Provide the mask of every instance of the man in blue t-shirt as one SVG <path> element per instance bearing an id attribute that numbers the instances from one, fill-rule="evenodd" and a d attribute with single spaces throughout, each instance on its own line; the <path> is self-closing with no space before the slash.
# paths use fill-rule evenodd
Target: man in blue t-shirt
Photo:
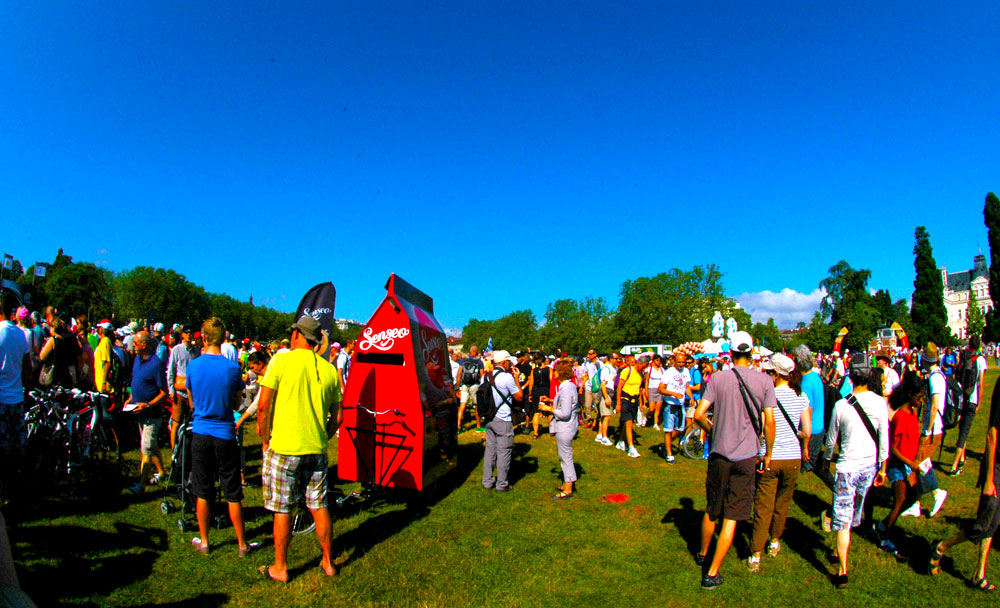
<path id="1" fill-rule="evenodd" d="M 236 439 L 234 412 L 241 400 L 243 388 L 241 371 L 238 365 L 224 356 L 221 350 L 226 330 L 222 320 L 214 316 L 203 323 L 201 330 L 205 349 L 200 357 L 189 362 L 186 371 L 186 389 L 192 408 L 192 446 L 191 489 L 197 499 L 196 510 L 200 536 L 193 539 L 192 544 L 203 554 L 208 554 L 210 544 L 208 534 L 215 477 L 219 478 L 239 546 L 239 556 L 243 557 L 257 545 L 247 545 L 241 503 L 243 496 L 240 468 L 240 448 Z"/>
<path id="2" fill-rule="evenodd" d="M 167 397 L 163 363 L 155 355 L 152 339 L 146 331 L 140 331 L 134 336 L 133 345 L 136 355 L 133 365 L 130 395 L 126 401 L 123 410 L 135 412 L 140 434 L 140 474 L 139 481 L 127 489 L 135 494 L 143 493 L 146 481 L 145 474 L 148 469 L 147 465 L 152 465 L 157 472 L 150 480 L 150 485 L 155 485 L 164 479 L 164 472 L 159 455 L 158 436 L 162 418 L 161 405 Z"/>

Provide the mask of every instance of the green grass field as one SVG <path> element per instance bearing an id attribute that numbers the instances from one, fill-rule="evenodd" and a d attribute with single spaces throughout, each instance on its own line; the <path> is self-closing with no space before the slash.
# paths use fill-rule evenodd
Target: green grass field
<path id="1" fill-rule="evenodd" d="M 744 529 L 722 569 L 726 584 L 711 593 L 700 590 L 700 569 L 693 563 L 704 501 L 704 462 L 681 458 L 670 466 L 650 450 L 663 437 L 649 428 L 641 432 L 639 460 L 593 442 L 593 432 L 582 430 L 573 448 L 580 473 L 577 498 L 567 501 L 550 500 L 560 481 L 554 440 L 546 435 L 536 441 L 521 435 L 516 438 L 513 492 L 501 494 L 481 490 L 482 436 L 467 432 L 461 436 L 459 467 L 431 495 L 390 494 L 386 500 L 334 507 L 334 552 L 340 564 L 340 575 L 328 580 L 318 568 L 320 552 L 314 536 L 295 537 L 289 554 L 292 580 L 286 587 L 260 578 L 256 568 L 272 560 L 271 517 L 262 507 L 259 487 L 247 488 L 248 536 L 265 546 L 247 558 L 238 560 L 232 529 L 213 530 L 213 553 L 204 558 L 190 546 L 191 532 L 179 532 L 175 515 L 160 514 L 161 490 L 139 496 L 81 490 L 74 496 L 52 497 L 27 514 L 9 515 L 14 556 L 23 589 L 41 606 L 318 606 L 341 605 L 445 606 L 617 606 L 630 607 L 721 604 L 758 605 L 948 605 L 996 602 L 999 596 L 973 591 L 964 584 L 974 569 L 976 548 L 969 544 L 958 546 L 945 558 L 941 576 L 925 575 L 929 541 L 952 534 L 960 523 L 974 515 L 978 494 L 974 486 L 984 443 L 988 401 L 999 372 L 990 369 L 985 401 L 970 439 L 969 464 L 963 477 L 937 476 L 950 497 L 936 518 L 901 518 L 897 543 L 909 559 L 903 562 L 878 551 L 868 540 L 855 537 L 850 556 L 851 586 L 837 592 L 828 579 L 834 568 L 825 559 L 833 538 L 820 531 L 819 514 L 830 502 L 829 492 L 812 474 L 801 477 L 778 558 L 764 558 L 761 574 L 751 575 L 737 558 L 747 553 Z M 618 505 L 601 499 L 611 493 L 628 494 L 628 501 Z M 888 496 L 878 494 L 876 517 L 886 513 Z M 996 556 L 987 572 L 1000 580 Z M 251 474 L 259 471 L 260 457 L 248 462 Z M 954 452 L 946 447 L 942 460 L 949 466 Z M 358 484 L 336 484 L 339 491 L 350 492 Z M 129 453 L 126 464 L 134 469 L 138 453 Z M 331 443 L 331 463 L 336 462 L 335 443 Z M 954 430 L 945 442 L 954 445 Z"/>

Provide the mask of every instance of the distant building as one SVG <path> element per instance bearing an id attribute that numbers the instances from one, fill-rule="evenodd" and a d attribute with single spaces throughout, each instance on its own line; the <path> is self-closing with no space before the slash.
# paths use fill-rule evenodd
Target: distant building
<path id="1" fill-rule="evenodd" d="M 948 273 L 945 267 L 939 268 L 942 276 L 944 291 L 944 301 L 948 316 L 948 326 L 954 336 L 960 339 L 966 339 L 967 312 L 970 305 L 978 306 L 984 315 L 993 307 L 989 291 L 989 270 L 984 254 L 975 255 L 973 269 L 954 273 Z"/>
<path id="2" fill-rule="evenodd" d="M 363 325 L 361 322 L 351 319 L 335 319 L 335 324 L 340 331 L 345 331 L 352 328 L 359 328 Z"/>

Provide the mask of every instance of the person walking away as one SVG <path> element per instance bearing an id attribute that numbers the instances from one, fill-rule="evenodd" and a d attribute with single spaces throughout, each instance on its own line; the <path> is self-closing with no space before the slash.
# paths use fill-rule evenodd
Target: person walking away
<path id="1" fill-rule="evenodd" d="M 687 360 L 687 369 L 689 376 L 689 383 L 686 397 L 685 420 L 684 432 L 686 432 L 694 425 L 693 420 L 694 414 L 704 389 L 702 373 L 693 356 L 688 355 Z"/>
<path id="2" fill-rule="evenodd" d="M 52 365 L 51 386 L 71 389 L 76 386 L 76 380 L 80 375 L 80 363 L 81 353 L 78 341 L 68 330 L 64 319 L 57 317 L 53 319 L 52 336 L 48 339 L 40 352 L 40 359 L 43 365 L 43 372 L 46 365 Z"/>
<path id="3" fill-rule="evenodd" d="M 572 441 L 578 431 L 578 389 L 572 381 L 573 373 L 572 363 L 564 360 L 555 365 L 555 372 L 560 385 L 554 403 L 546 396 L 540 406 L 541 410 L 552 414 L 553 418 L 549 426 L 549 432 L 555 436 L 563 480 L 561 491 L 552 497 L 558 500 L 572 498 L 577 477 L 573 457 Z"/>
<path id="4" fill-rule="evenodd" d="M 920 435 L 920 425 L 917 413 L 924 404 L 926 395 L 923 384 L 917 375 L 908 375 L 893 391 L 890 397 L 890 407 L 893 412 L 889 422 L 890 452 L 886 470 L 887 483 L 891 486 L 893 497 L 893 504 L 887 516 L 875 524 L 874 530 L 877 546 L 882 550 L 892 554 L 898 553 L 898 549 L 889 537 L 889 533 L 894 527 L 901 512 L 919 500 L 920 486 L 918 482 L 919 464 L 917 460 Z"/>
<path id="5" fill-rule="evenodd" d="M 609 358 L 603 362 L 599 372 L 600 397 L 597 401 L 598 417 L 599 415 L 598 432 L 595 441 L 605 446 L 612 446 L 613 442 L 607 437 L 609 421 L 614 412 L 612 396 L 614 392 L 613 384 L 617 374 L 617 367 L 614 362 L 621 359 L 617 353 L 612 353 Z"/>
<path id="6" fill-rule="evenodd" d="M 959 422 L 959 433 L 956 445 L 956 454 L 949 475 L 954 476 L 960 475 L 965 462 L 966 444 L 974 419 L 979 410 L 987 365 L 986 358 L 979 354 L 980 338 L 974 335 L 969 340 L 968 346 L 960 358 L 960 365 L 958 378 L 963 388 L 964 399 Z"/>
<path id="7" fill-rule="evenodd" d="M 192 409 L 192 447 L 191 489 L 196 498 L 196 512 L 200 536 L 193 539 L 192 543 L 202 555 L 210 552 L 209 527 L 212 501 L 215 493 L 215 478 L 219 479 L 237 541 L 239 557 L 245 557 L 254 547 L 246 542 L 242 505 L 243 493 L 240 472 L 240 449 L 236 439 L 234 413 L 242 397 L 243 388 L 240 366 L 223 354 L 221 349 L 226 331 L 224 323 L 215 316 L 204 322 L 201 328 L 205 349 L 204 354 L 187 365 L 186 390 Z"/>
<path id="8" fill-rule="evenodd" d="M 616 389 L 616 413 L 620 414 L 618 434 L 618 440 L 615 446 L 618 450 L 626 451 L 628 456 L 634 458 L 639 458 L 640 454 L 634 446 L 634 426 L 639 409 L 643 378 L 643 371 L 647 364 L 647 359 L 636 359 L 634 364 L 621 370 Z"/>
<path id="9" fill-rule="evenodd" d="M 685 418 L 685 409 L 690 381 L 686 354 L 682 352 L 675 352 L 673 356 L 673 365 L 665 370 L 658 391 L 663 397 L 663 410 L 662 417 L 663 425 L 665 458 L 667 463 L 674 464 L 675 458 L 672 453 L 672 444 L 675 438 L 680 437 L 684 430 Z"/>
<path id="10" fill-rule="evenodd" d="M 595 401 L 600 398 L 599 390 L 595 395 L 594 387 L 599 385 L 600 363 L 596 349 L 590 347 L 583 364 L 584 376 L 582 385 L 584 398 L 584 412 L 587 428 L 594 428 L 598 423 L 599 418 Z M 593 381 L 596 377 L 598 380 L 596 384 Z"/>
<path id="11" fill-rule="evenodd" d="M 16 309 L 16 301 L 11 297 L 0 294 L 0 456 L 3 460 L 0 464 L 0 496 L 5 501 L 13 499 L 19 494 L 12 485 L 19 479 L 18 470 L 24 458 L 27 441 L 27 430 L 24 414 L 24 388 L 30 386 L 31 365 L 29 344 L 23 331 L 10 321 Z"/>
<path id="12" fill-rule="evenodd" d="M 833 514 L 830 528 L 836 532 L 836 553 L 839 564 L 838 572 L 832 579 L 838 589 L 846 588 L 848 581 L 848 553 L 852 528 L 860 526 L 865 496 L 874 482 L 881 486 L 885 480 L 885 462 L 888 457 L 888 407 L 882 397 L 868 390 L 867 384 L 872 370 L 867 353 L 856 353 L 851 356 L 848 375 L 853 386 L 852 393 L 834 405 L 825 448 L 825 458 L 829 462 L 839 441 L 840 449 L 834 481 Z"/>
<path id="13" fill-rule="evenodd" d="M 506 350 L 493 351 L 494 369 L 482 378 L 482 382 L 491 384 L 494 402 L 498 409 L 493 420 L 485 420 L 485 451 L 482 484 L 484 489 L 505 492 L 511 489 L 508 479 L 513 450 L 512 402 L 523 398 L 523 392 L 511 370 L 512 358 Z M 496 476 L 492 473 L 496 468 Z"/>
<path id="14" fill-rule="evenodd" d="M 259 572 L 264 578 L 284 582 L 288 580 L 287 554 L 291 536 L 291 512 L 299 500 L 303 499 L 313 518 L 322 554 L 319 566 L 328 577 L 336 574 L 331 557 L 332 528 L 328 505 L 328 466 L 327 449 L 332 428 L 336 420 L 331 414 L 342 400 L 342 389 L 336 369 L 326 360 L 317 355 L 314 349 L 322 343 L 323 335 L 318 321 L 307 315 L 302 315 L 291 328 L 290 350 L 274 354 L 260 383 L 257 423 L 257 431 L 268 446 L 262 468 L 264 507 L 274 514 L 273 530 L 275 553 L 274 563 L 260 567 Z"/>
<path id="15" fill-rule="evenodd" d="M 929 400 L 924 409 L 923 429 L 916 461 L 922 462 L 928 459 L 933 460 L 934 455 L 939 449 L 943 441 L 944 430 L 943 425 L 943 409 L 945 404 L 947 385 L 945 374 L 938 364 L 940 358 L 938 347 L 931 341 L 927 346 L 922 360 L 929 365 L 927 380 L 929 388 Z M 948 495 L 947 491 L 939 487 L 933 490 L 933 505 L 929 513 L 929 517 L 934 517 L 941 509 Z M 919 500 L 908 509 L 902 512 L 901 516 L 910 516 L 919 517 L 921 513 L 921 505 Z"/>
<path id="16" fill-rule="evenodd" d="M 481 434 L 485 430 L 479 415 L 476 402 L 476 390 L 485 372 L 485 367 L 483 361 L 478 354 L 478 348 L 475 344 L 469 348 L 469 355 L 461 361 L 461 372 L 457 383 L 460 387 L 460 404 L 458 410 L 458 431 L 461 432 L 465 409 L 467 404 L 471 404 L 472 410 L 476 419 L 476 432 Z"/>
<path id="17" fill-rule="evenodd" d="M 785 527 L 788 510 L 791 505 L 802 461 L 808 459 L 808 448 L 811 430 L 811 409 L 807 396 L 801 391 L 801 374 L 792 359 L 782 354 L 776 354 L 762 364 L 762 369 L 773 380 L 777 411 L 775 415 L 775 436 L 770 463 L 763 472 L 758 471 L 754 503 L 754 515 L 750 546 L 751 555 L 746 562 L 751 572 L 759 572 L 761 558 L 765 545 L 769 556 L 775 557 L 780 550 L 780 539 Z M 766 445 L 762 441 L 759 454 L 762 459 L 766 454 Z"/>
<path id="18" fill-rule="evenodd" d="M 720 519 L 722 524 L 714 555 L 701 579 L 702 589 L 711 590 L 723 584 L 720 568 L 732 544 L 737 522 L 749 520 L 753 501 L 754 478 L 762 432 L 765 444 L 764 468 L 769 467 L 776 429 L 773 409 L 775 405 L 774 384 L 767 375 L 749 369 L 754 341 L 747 332 L 739 331 L 731 335 L 731 353 L 733 368 L 713 374 L 695 413 L 695 423 L 711 435 L 711 450 L 706 478 L 706 492 L 707 504 L 701 527 L 701 547 L 694 561 L 704 568 L 710 545 Z M 714 407 L 713 419 L 708 418 L 708 409 Z"/>
<path id="19" fill-rule="evenodd" d="M 135 404 L 131 411 L 135 411 L 139 428 L 140 442 L 140 469 L 138 482 L 127 489 L 135 494 L 143 493 L 146 483 L 146 474 L 150 464 L 156 471 L 149 484 L 155 484 L 164 478 L 163 469 L 159 455 L 158 434 L 162 422 L 161 405 L 166 398 L 165 381 L 162 362 L 154 354 L 151 338 L 147 332 L 141 331 L 134 335 L 133 346 L 136 352 L 132 375 L 131 392 L 125 404 Z"/>
<path id="20" fill-rule="evenodd" d="M 186 369 L 189 362 L 199 356 L 200 352 L 194 343 L 193 338 L 195 331 L 193 326 L 189 324 L 184 326 L 181 333 L 182 342 L 171 348 L 166 368 L 166 376 L 168 391 L 173 400 L 173 406 L 170 419 L 170 441 L 172 450 L 176 442 L 177 429 L 180 425 L 190 414 L 190 404 L 187 399 L 186 386 Z"/>
<path id="21" fill-rule="evenodd" d="M 993 538 L 1000 523 L 1000 499 L 998 499 L 996 483 L 1000 477 L 1000 460 L 997 456 L 1000 427 L 1000 391 L 994 390 L 992 395 L 989 422 L 986 439 L 986 446 L 977 484 L 981 490 L 975 519 L 969 522 L 964 529 L 947 539 L 932 544 L 928 570 L 932 576 L 940 573 L 942 557 L 953 547 L 967 541 L 979 545 L 979 549 L 976 570 L 970 581 L 973 588 L 983 591 L 994 591 L 997 587 L 986 578 L 986 567 Z"/>

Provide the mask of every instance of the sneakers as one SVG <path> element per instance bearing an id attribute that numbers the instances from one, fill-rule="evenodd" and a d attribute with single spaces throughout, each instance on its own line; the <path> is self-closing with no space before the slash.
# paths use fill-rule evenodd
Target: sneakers
<path id="1" fill-rule="evenodd" d="M 654 430 L 659 431 L 661 430 L 661 426 L 660 428 L 659 424 L 654 424 L 653 427 Z"/>
<path id="2" fill-rule="evenodd" d="M 780 543 L 776 540 L 772 540 L 767 546 L 767 552 L 768 556 L 772 558 L 776 557 L 779 552 L 781 548 Z"/>
<path id="3" fill-rule="evenodd" d="M 848 586 L 848 574 L 838 574 L 834 575 L 832 581 L 836 588 L 837 589 L 846 589 Z"/>
<path id="4" fill-rule="evenodd" d="M 598 434 L 595 438 L 595 442 L 599 443 L 603 443 L 604 436 L 600 434 Z"/>
<path id="5" fill-rule="evenodd" d="M 613 443 L 610 439 L 605 436 L 603 436 L 601 441 L 602 445 L 606 446 L 610 446 L 609 447 L 613 445 Z"/>
<path id="6" fill-rule="evenodd" d="M 760 558 L 752 555 L 746 559 L 746 565 L 750 573 L 760 573 Z"/>
<path id="7" fill-rule="evenodd" d="M 479 427 L 475 429 L 475 432 L 479 434 L 484 434 L 485 432 L 485 428 L 483 427 Z"/>
<path id="8" fill-rule="evenodd" d="M 706 561 L 707 555 L 703 555 L 696 553 L 694 557 L 696 565 L 700 567 L 704 566 Z"/>
<path id="9" fill-rule="evenodd" d="M 624 441 L 618 441 L 616 445 L 615 443 L 615 448 L 622 451 L 627 451 Z"/>
<path id="10" fill-rule="evenodd" d="M 900 513 L 900 517 L 910 516 L 911 517 L 921 517 L 921 512 L 920 510 L 921 506 L 919 502 L 915 502 L 911 507 L 905 510 Z"/>
<path id="11" fill-rule="evenodd" d="M 127 487 L 127 490 L 133 494 L 142 494 L 145 489 L 144 485 L 140 482 Z"/>
<path id="12" fill-rule="evenodd" d="M 666 455 L 665 458 L 666 463 L 670 464 L 674 464 L 676 461 L 675 457 L 672 455 Z"/>
<path id="13" fill-rule="evenodd" d="M 898 555 L 898 549 L 890 539 L 886 538 L 880 538 L 877 543 L 877 547 L 881 550 L 892 555 Z"/>
<path id="14" fill-rule="evenodd" d="M 956 477 L 962 475 L 963 471 L 963 469 L 962 468 L 958 468 L 947 473 L 948 476 Z"/>
<path id="15" fill-rule="evenodd" d="M 640 454 L 637 449 L 633 446 L 629 448 L 627 453 L 629 457 L 634 458 L 639 458 Z"/>
<path id="16" fill-rule="evenodd" d="M 939 512 L 945 501 L 948 495 L 947 491 L 939 488 L 933 492 L 934 498 L 934 504 L 932 509 L 929 514 L 929 517 L 933 517 Z"/>
<path id="17" fill-rule="evenodd" d="M 163 474 L 156 473 L 147 481 L 148 485 L 156 485 L 160 483 L 164 478 Z"/>
<path id="18" fill-rule="evenodd" d="M 712 590 L 722 585 L 723 583 L 723 579 L 721 573 L 714 576 L 704 575 L 702 578 L 701 585 L 702 589 L 707 590 Z"/>
<path id="19" fill-rule="evenodd" d="M 821 527 L 824 532 L 832 532 L 832 518 L 830 517 L 829 510 L 826 510 L 821 513 Z"/>

